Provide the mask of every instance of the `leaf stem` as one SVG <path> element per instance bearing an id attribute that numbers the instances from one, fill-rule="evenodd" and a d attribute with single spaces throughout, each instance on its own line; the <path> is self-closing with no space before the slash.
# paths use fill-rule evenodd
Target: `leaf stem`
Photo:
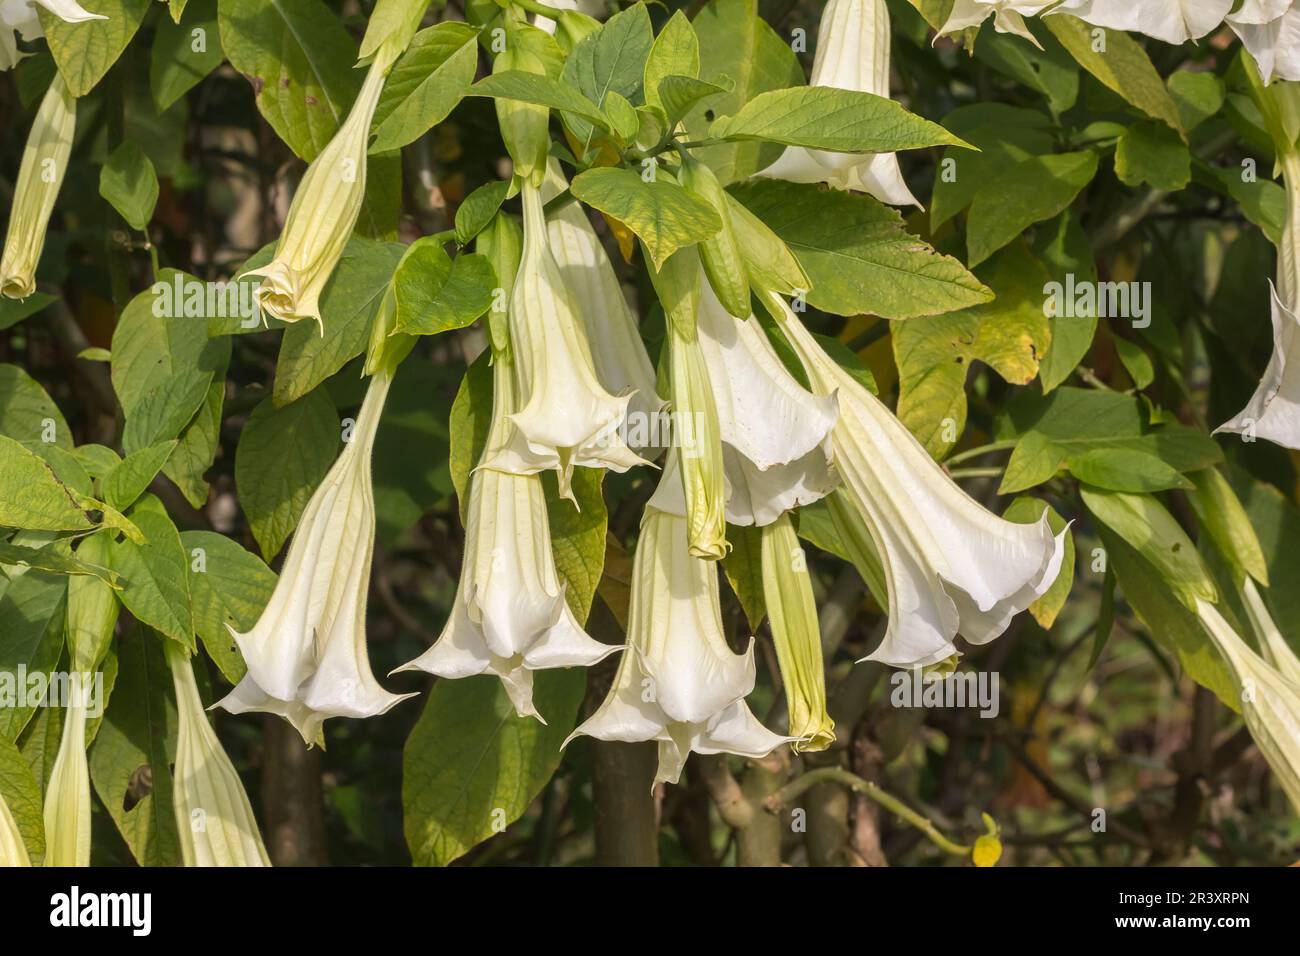
<path id="1" fill-rule="evenodd" d="M 557 22 L 565 11 L 534 0 L 509 0 L 509 5 L 516 6 L 528 12 L 543 16 Z"/>
<path id="2" fill-rule="evenodd" d="M 889 810 L 923 833 L 929 840 L 946 853 L 956 856 L 970 857 L 973 848 L 954 842 L 943 835 L 932 821 L 881 789 L 874 783 L 866 780 L 840 767 L 827 767 L 806 772 L 781 788 L 764 801 L 769 812 L 776 812 L 806 791 L 819 783 L 828 782 L 839 783 L 856 792 L 860 793 Z"/>
<path id="3" fill-rule="evenodd" d="M 951 466 L 964 461 L 998 451 L 1014 449 L 1019 439 L 1007 439 L 993 442 L 962 451 L 950 457 L 944 462 L 945 466 Z"/>
<path id="4" fill-rule="evenodd" d="M 948 473 L 950 477 L 954 479 L 963 478 L 997 477 L 1003 474 L 1005 469 L 997 467 L 987 467 L 985 468 L 972 468 L 949 470 Z"/>

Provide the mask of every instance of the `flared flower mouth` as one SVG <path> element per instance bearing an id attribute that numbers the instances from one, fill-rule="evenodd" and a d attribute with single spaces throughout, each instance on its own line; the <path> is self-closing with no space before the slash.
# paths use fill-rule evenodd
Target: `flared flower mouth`
<path id="1" fill-rule="evenodd" d="M 1271 318 L 1273 331 L 1273 351 L 1267 368 L 1254 394 L 1240 413 L 1215 429 L 1214 433 L 1225 432 L 1239 434 L 1251 439 L 1258 437 L 1292 449 L 1300 449 L 1300 318 L 1284 304 L 1275 287 L 1270 283 Z"/>
<path id="2" fill-rule="evenodd" d="M 0 294 L 7 298 L 18 300 L 25 299 L 34 293 L 36 288 L 34 276 L 7 276 L 0 279 Z"/>

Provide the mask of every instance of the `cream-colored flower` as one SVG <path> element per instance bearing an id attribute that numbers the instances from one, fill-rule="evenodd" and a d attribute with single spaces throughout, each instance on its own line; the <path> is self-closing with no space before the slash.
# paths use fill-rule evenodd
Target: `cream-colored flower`
<path id="1" fill-rule="evenodd" d="M 1063 556 L 1065 531 L 1054 537 L 1045 514 L 1038 524 L 1016 524 L 990 513 L 959 488 L 892 413 L 823 351 L 779 295 L 768 298 L 790 343 L 806 368 L 815 393 L 838 394 L 840 418 L 832 434 L 833 461 L 848 495 L 861 513 L 882 563 L 888 593 L 889 621 L 885 639 L 869 659 L 905 668 L 936 663 L 956 653 L 953 639 L 958 633 L 974 644 L 987 643 L 1002 633 L 1013 618 L 1047 590 L 1057 577 Z"/>
<path id="2" fill-rule="evenodd" d="M 657 393 L 654 370 L 641 339 L 636 318 L 625 297 L 611 261 L 580 203 L 570 202 L 554 214 L 546 223 L 549 246 L 564 282 L 577 306 L 576 314 L 589 345 L 597 377 L 607 390 L 618 396 L 631 395 L 624 438 L 636 450 L 656 447 L 657 426 L 655 419 L 666 403 Z M 569 187 L 557 160 L 551 158 L 541 192 L 543 204 Z"/>
<path id="3" fill-rule="evenodd" d="M 314 318 L 323 329 L 319 300 L 339 261 L 360 214 L 366 190 L 368 141 L 371 123 L 387 75 L 400 50 L 384 44 L 369 65 L 364 84 L 343 124 L 308 168 L 294 196 L 272 262 L 244 274 L 249 277 L 261 277 L 258 293 L 259 306 L 267 313 L 289 323 Z"/>
<path id="4" fill-rule="evenodd" d="M 1233 6 L 1233 0 L 1112 0 L 1067 0 L 1051 11 L 1051 15 L 1062 13 L 1072 15 L 1094 26 L 1140 33 L 1175 45 L 1204 37 L 1220 25 Z"/>
<path id="5" fill-rule="evenodd" d="M 20 832 L 2 793 L 0 795 L 0 868 L 19 867 L 31 867 L 31 862 Z"/>
<path id="6" fill-rule="evenodd" d="M 1251 735 L 1295 809 L 1300 813 L 1300 687 L 1290 681 L 1251 649 L 1223 618 L 1212 604 L 1197 598 L 1197 613 L 1204 628 L 1232 672 L 1240 694 L 1242 716 Z"/>
<path id="7" fill-rule="evenodd" d="M 385 369 L 372 378 L 350 440 L 309 501 L 298 524 L 273 595 L 257 624 L 248 633 L 231 632 L 249 668 L 246 677 L 217 705 L 233 713 L 261 711 L 279 714 L 293 723 L 308 744 L 323 744 L 322 723 L 331 716 L 368 717 L 383 713 L 407 696 L 389 693 L 375 681 L 368 659 L 366 645 L 366 610 L 376 523 L 371 470 L 372 448 L 392 374 Z"/>
<path id="8" fill-rule="evenodd" d="M 955 0 L 948 19 L 937 31 L 937 37 L 961 32 L 970 27 L 977 27 L 990 16 L 994 16 L 994 27 L 997 32 L 1018 35 L 1037 46 L 1041 46 L 1024 22 L 1024 17 L 1036 15 L 1053 4 L 1055 0 L 974 0 Z"/>
<path id="9" fill-rule="evenodd" d="M 829 0 L 822 15 L 810 85 L 865 92 L 889 98 L 891 21 L 885 0 Z M 899 205 L 921 205 L 904 183 L 895 153 L 860 154 L 842 153 L 788 146 L 776 163 L 761 172 L 761 176 L 797 182 L 825 182 L 837 188 L 865 191 L 883 202 Z"/>
<path id="10" fill-rule="evenodd" d="M 76 121 L 76 98 L 71 95 L 60 74 L 56 73 L 40 105 L 25 147 L 16 183 L 3 253 L 0 257 L 0 294 L 11 299 L 23 299 L 35 292 L 35 273 L 44 246 L 49 220 L 68 168 Z"/>
<path id="11" fill-rule="evenodd" d="M 737 656 L 729 647 L 722 630 L 717 564 L 688 553 L 686 519 L 647 507 L 634 559 L 627 646 L 612 688 L 601 706 L 569 736 L 586 735 L 609 741 L 659 741 L 659 762 L 655 781 L 677 782 L 689 753 L 729 753 L 760 758 L 791 739 L 767 730 L 752 714 L 744 699 L 753 689 L 756 677 L 752 639 L 745 653 Z"/>
<path id="12" fill-rule="evenodd" d="M 825 676 L 819 621 L 804 554 L 788 516 L 784 515 L 762 528 L 761 559 L 764 600 L 787 702 L 789 733 L 796 738 L 795 750 L 825 750 L 834 740 L 834 723 L 827 712 Z"/>
<path id="13" fill-rule="evenodd" d="M 16 47 L 15 31 L 27 42 L 43 37 L 43 31 L 35 4 L 43 7 L 64 21 L 74 23 L 108 18 L 85 10 L 73 0 L 0 0 L 0 71 L 11 69 L 23 56 Z"/>
<path id="14" fill-rule="evenodd" d="M 189 658 L 176 642 L 166 641 L 166 654 L 172 673 L 178 713 L 178 740 L 173 775 L 173 803 L 184 863 L 187 867 L 244 867 L 271 866 L 248 797 L 238 774 L 207 719 Z"/>
<path id="15" fill-rule="evenodd" d="M 632 395 L 613 396 L 597 378 L 589 341 L 577 316 L 578 308 L 551 251 L 540 190 L 524 182 L 521 189 L 524 212 L 524 248 L 512 292 L 509 319 L 511 351 L 518 382 L 519 410 L 510 417 L 515 429 L 508 442 L 481 466 L 521 474 L 534 474 L 549 469 L 557 472 L 561 494 L 572 500 L 572 471 L 575 466 L 607 468 L 620 472 L 646 461 L 629 449 L 620 433 Z"/>
<path id="16" fill-rule="evenodd" d="M 1295 81 L 1300 80 L 1300 8 L 1291 0 L 1244 0 L 1239 9 L 1225 17 L 1226 22 L 1241 40 L 1246 49 L 1256 61 L 1266 85 L 1276 78 Z"/>
<path id="17" fill-rule="evenodd" d="M 1242 590 L 1245 608 L 1252 627 L 1258 639 L 1264 659 L 1296 687 L 1300 687 L 1300 660 L 1277 628 L 1254 582 L 1250 577 L 1246 577 Z"/>
<path id="18" fill-rule="evenodd" d="M 68 686 L 70 694 L 64 717 L 61 739 L 45 795 L 44 812 L 47 866 L 89 866 L 91 845 L 90 779 L 86 750 L 86 724 L 89 708 L 97 703 L 90 696 L 97 686 L 102 694 L 102 680 L 97 684 L 94 675 L 108 649 L 120 610 L 114 590 L 96 576 L 70 576 L 66 604 L 66 637 L 71 663 Z M 76 551 L 77 558 L 99 567 L 111 564 L 111 532 L 100 531 L 83 539 Z"/>
<path id="19" fill-rule="evenodd" d="M 600 643 L 587 636 L 570 609 L 554 563 L 547 510 L 540 477 L 502 472 L 483 464 L 471 474 L 467 515 L 464 560 L 452 614 L 437 641 L 425 654 L 398 670 L 418 669 L 450 679 L 490 673 L 500 678 L 518 714 L 543 719 L 532 702 L 533 671 L 558 667 L 589 666 L 621 648 Z M 509 360 L 498 353 L 494 365 L 494 403 L 489 436 L 482 460 L 488 461 L 508 439 L 513 402 L 513 377 Z"/>

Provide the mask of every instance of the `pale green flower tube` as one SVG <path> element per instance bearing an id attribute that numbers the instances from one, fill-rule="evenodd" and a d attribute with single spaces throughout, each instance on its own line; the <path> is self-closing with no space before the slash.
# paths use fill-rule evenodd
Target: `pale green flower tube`
<path id="1" fill-rule="evenodd" d="M 761 561 L 764 599 L 786 697 L 790 735 L 798 738 L 793 747 L 800 752 L 825 750 L 834 740 L 834 723 L 826 709 L 825 672 L 817 610 L 803 553 L 788 515 L 782 515 L 778 520 L 762 527 Z"/>
<path id="2" fill-rule="evenodd" d="M 233 765 L 222 747 L 206 717 L 189 658 L 175 642 L 166 641 L 166 652 L 173 678 L 179 718 L 178 740 L 173 778 L 173 803 L 185 866 L 249 867 L 271 866 L 248 797 Z"/>
<path id="3" fill-rule="evenodd" d="M 66 173 L 72 146 L 76 120 L 76 98 L 72 96 L 60 75 L 56 73 L 38 111 L 27 141 L 19 171 L 3 253 L 0 259 L 0 295 L 13 299 L 23 299 L 35 292 L 35 273 L 44 245 L 49 220 Z"/>
<path id="4" fill-rule="evenodd" d="M 267 266 L 245 272 L 246 276 L 262 278 L 258 292 L 259 305 L 266 312 L 287 323 L 312 318 L 323 328 L 319 299 L 341 257 L 360 214 L 366 190 L 368 136 L 374 114 L 387 75 L 400 50 L 384 44 L 370 64 L 364 84 L 343 125 L 309 167 L 294 196 L 274 258 Z"/>
<path id="5" fill-rule="evenodd" d="M 31 862 L 17 825 L 2 795 L 0 795 L 0 868 L 17 867 L 31 867 Z"/>
<path id="6" fill-rule="evenodd" d="M 1297 687 L 1300 687 L 1300 661 L 1275 625 L 1253 580 L 1247 577 L 1242 590 L 1246 612 L 1259 641 L 1263 657 L 1280 673 Z"/>
<path id="7" fill-rule="evenodd" d="M 1198 598 L 1197 613 L 1203 626 L 1232 672 L 1240 692 L 1241 712 L 1252 737 L 1296 811 L 1300 813 L 1300 689 L 1249 647 L 1210 603 Z"/>
<path id="8" fill-rule="evenodd" d="M 88 866 L 90 861 L 91 831 L 90 783 L 86 749 L 86 721 L 95 671 L 108 647 L 119 613 L 119 605 L 113 590 L 97 577 L 85 575 L 69 579 L 66 617 L 67 639 L 72 664 L 71 685 L 73 696 L 64 718 L 61 740 L 45 796 L 44 823 L 47 839 L 46 866 Z M 100 532 L 84 538 L 76 552 L 78 558 L 94 565 L 108 566 L 111 534 Z"/>

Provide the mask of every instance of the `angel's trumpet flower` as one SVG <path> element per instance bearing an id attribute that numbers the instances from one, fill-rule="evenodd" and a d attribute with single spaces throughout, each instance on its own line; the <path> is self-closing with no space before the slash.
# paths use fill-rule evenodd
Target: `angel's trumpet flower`
<path id="1" fill-rule="evenodd" d="M 349 442 L 308 503 L 299 522 L 272 597 L 257 624 L 248 633 L 231 632 L 247 663 L 248 673 L 218 705 L 231 712 L 262 711 L 279 714 L 293 723 L 308 744 L 323 744 L 322 722 L 331 716 L 370 717 L 387 711 L 406 696 L 386 692 L 373 677 L 366 651 L 366 609 L 376 523 L 371 470 L 372 449 L 392 373 L 384 369 L 372 378 Z"/>
<path id="2" fill-rule="evenodd" d="M 368 68 L 364 84 L 344 122 L 327 145 L 311 163 L 294 196 L 272 262 L 244 274 L 249 277 L 261 277 L 257 295 L 261 309 L 286 323 L 315 318 L 324 333 L 319 301 L 353 231 L 363 204 L 366 188 L 368 138 L 371 124 L 386 77 L 400 50 L 386 43 L 376 52 Z"/>
<path id="3" fill-rule="evenodd" d="M 238 774 L 207 719 L 202 703 L 189 657 L 176 642 L 166 641 L 166 654 L 172 673 L 178 713 L 178 740 L 173 775 L 173 801 L 184 866 L 250 867 L 270 864 L 248 797 Z"/>
<path id="4" fill-rule="evenodd" d="M 1244 605 L 1252 627 L 1258 639 L 1264 659 L 1284 677 L 1297 687 L 1300 687 L 1300 660 L 1283 637 L 1270 615 L 1264 602 L 1253 580 L 1247 576 L 1242 590 Z"/>
<path id="5" fill-rule="evenodd" d="M 1263 376 L 1255 392 L 1242 411 L 1214 431 L 1237 433 L 1248 439 L 1259 437 L 1289 448 L 1300 449 L 1300 152 L 1293 148 L 1279 156 L 1287 202 L 1283 230 L 1278 246 L 1276 287 L 1270 284 L 1271 318 L 1273 333 L 1273 351 Z"/>
<path id="6" fill-rule="evenodd" d="M 1242 716 L 1251 735 L 1295 809 L 1300 813 L 1300 689 L 1249 647 L 1209 602 L 1197 598 L 1197 613 L 1201 623 L 1232 672 L 1240 695 Z"/>
<path id="7" fill-rule="evenodd" d="M 71 695 L 64 718 L 62 734 L 46 793 L 43 817 L 46 835 L 46 866 L 89 866 L 91 843 L 90 779 L 86 751 L 86 722 L 89 708 L 95 703 L 90 696 L 96 685 L 93 674 L 108 649 L 119 613 L 119 603 L 111 587 L 95 576 L 71 576 L 68 583 L 66 631 L 71 663 L 70 686 Z M 102 566 L 110 564 L 110 533 L 101 531 L 84 539 L 77 550 L 77 558 Z"/>
<path id="8" fill-rule="evenodd" d="M 0 295 L 13 299 L 24 299 L 35 291 L 35 273 L 44 246 L 49 220 L 67 171 L 76 123 L 76 98 L 71 95 L 60 74 L 56 73 L 38 110 L 25 147 L 18 174 L 3 252 L 0 256 Z"/>
<path id="9" fill-rule="evenodd" d="M 0 0 L 0 72 L 12 68 L 24 56 L 17 49 L 15 31 L 26 41 L 33 41 L 45 35 L 34 2 L 66 22 L 75 23 L 109 18 L 85 10 L 74 0 Z"/>
<path id="10" fill-rule="evenodd" d="M 546 504 L 539 476 L 505 473 L 482 464 L 471 474 L 466 526 L 465 556 L 452 614 L 439 638 L 427 652 L 400 670 L 418 669 L 450 679 L 492 673 L 501 679 L 518 715 L 542 718 L 532 703 L 533 671 L 557 667 L 588 666 L 621 649 L 592 640 L 583 630 L 570 609 L 554 563 Z M 494 364 L 494 403 L 489 436 L 482 460 L 490 460 L 508 439 L 514 397 L 510 360 L 497 353 Z"/>
<path id="11" fill-rule="evenodd" d="M 1056 579 L 1063 556 L 1065 531 L 1054 537 L 1046 515 L 1036 524 L 1016 524 L 992 514 L 961 490 L 894 415 L 827 354 L 779 296 L 769 294 L 768 301 L 808 374 L 815 393 L 838 394 L 840 418 L 832 434 L 833 459 L 845 490 L 862 515 L 882 564 L 888 593 L 889 623 L 883 643 L 867 658 L 900 667 L 926 666 L 946 659 L 957 651 L 952 639 L 959 633 L 971 643 L 984 644 L 1001 634 L 1013 618 L 1046 591 Z"/>
<path id="12" fill-rule="evenodd" d="M 0 793 L 0 868 L 17 867 L 31 867 L 31 862 L 20 832 L 2 793 Z"/>
<path id="13" fill-rule="evenodd" d="M 654 448 L 657 429 L 654 419 L 666 404 L 656 391 L 655 373 L 638 330 L 637 321 L 625 297 L 609 257 L 580 202 L 563 205 L 546 223 L 549 245 L 564 282 L 577 307 L 577 316 L 590 347 L 594 368 L 601 383 L 614 395 L 628 395 L 626 442 L 635 449 Z M 542 191 L 542 202 L 548 201 L 568 187 L 557 159 L 550 159 Z"/>
<path id="14" fill-rule="evenodd" d="M 1224 18 L 1257 63 L 1265 85 L 1275 77 L 1286 80 L 1300 80 L 1300 8 L 1291 0 L 1244 0 L 1239 9 Z"/>
<path id="15" fill-rule="evenodd" d="M 834 740 L 834 723 L 827 712 L 825 675 L 819 622 L 805 557 L 788 516 L 783 514 L 778 520 L 762 528 L 761 561 L 764 599 L 787 701 L 789 733 L 796 739 L 795 750 L 825 750 Z"/>
<path id="16" fill-rule="evenodd" d="M 1072 15 L 1091 25 L 1139 33 L 1176 45 L 1203 37 L 1220 25 L 1233 6 L 1233 0 L 1108 0 L 1067 0 L 1051 11 L 1051 16 L 1060 13 Z"/>
<path id="17" fill-rule="evenodd" d="M 519 410 L 509 417 L 516 429 L 509 439 L 483 466 L 523 475 L 553 469 L 557 472 L 561 494 L 573 500 L 571 481 L 574 466 L 608 468 L 620 472 L 646 461 L 629 449 L 620 433 L 632 395 L 614 396 L 601 383 L 595 371 L 589 342 L 577 315 L 578 308 L 550 249 L 540 190 L 525 182 L 521 188 L 524 213 L 524 248 L 512 292 L 509 319 L 511 354 L 518 378 Z"/>
<path id="18" fill-rule="evenodd" d="M 1041 45 L 1029 30 L 1023 17 L 1036 15 L 1053 4 L 1054 0 L 955 0 L 947 20 L 937 31 L 937 37 L 961 32 L 970 27 L 977 27 L 990 16 L 994 16 L 994 27 L 997 32 L 1013 34 L 1028 40 L 1036 46 Z"/>
<path id="19" fill-rule="evenodd" d="M 659 762 L 655 781 L 677 782 L 689 753 L 729 753 L 758 758 L 792 739 L 770 732 L 752 714 L 744 699 L 753 689 L 756 676 L 752 642 L 741 656 L 730 650 L 722 630 L 717 564 L 689 554 L 686 519 L 647 506 L 634 559 L 627 646 L 611 691 L 595 713 L 580 725 L 569 738 L 582 734 L 609 741 L 659 741 Z"/>
<path id="20" fill-rule="evenodd" d="M 890 50 L 890 20 L 885 0 L 829 0 L 822 15 L 810 85 L 871 93 L 885 98 L 889 98 Z M 904 183 L 895 153 L 857 154 L 788 147 L 776 163 L 761 172 L 762 176 L 798 182 L 825 182 L 837 188 L 864 191 L 883 202 L 899 205 L 921 205 Z"/>

